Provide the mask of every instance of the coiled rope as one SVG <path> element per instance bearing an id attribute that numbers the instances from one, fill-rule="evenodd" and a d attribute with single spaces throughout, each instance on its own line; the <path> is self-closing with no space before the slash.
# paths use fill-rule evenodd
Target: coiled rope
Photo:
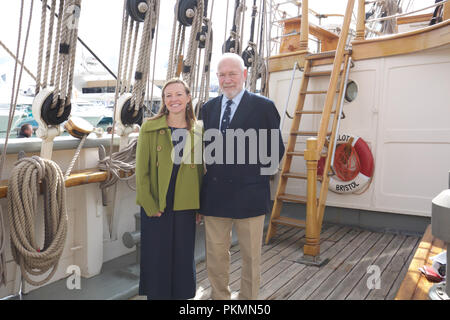
<path id="1" fill-rule="evenodd" d="M 50 160 L 34 156 L 30 158 L 24 158 L 15 163 L 8 185 L 8 214 L 10 225 L 11 244 L 12 254 L 15 261 L 20 266 L 23 278 L 29 283 L 36 286 L 46 283 L 56 272 L 61 255 L 63 251 L 67 233 L 67 217 L 65 201 L 66 195 L 63 173 L 57 164 Z M 38 198 L 41 183 L 43 185 L 44 199 L 44 243 L 40 249 L 36 236 L 35 227 L 37 219 L 36 215 L 38 203 Z M 29 275 L 39 276 L 44 274 L 51 270 L 45 279 L 38 281 L 31 279 Z"/>

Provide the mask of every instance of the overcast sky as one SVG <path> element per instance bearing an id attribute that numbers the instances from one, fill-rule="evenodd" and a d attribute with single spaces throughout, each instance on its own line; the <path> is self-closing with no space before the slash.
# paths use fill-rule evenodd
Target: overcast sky
<path id="1" fill-rule="evenodd" d="M 121 23 L 123 4 L 123 0 L 83 0 L 79 28 L 79 36 L 115 73 L 117 69 L 120 41 Z M 175 0 L 161 0 L 161 10 L 159 22 L 159 31 L 156 66 L 156 79 L 165 79 L 174 14 Z M 0 40 L 4 43 L 15 53 L 16 47 L 19 18 L 20 0 L 0 0 Z M 215 61 L 220 54 L 225 34 L 228 38 L 235 1 L 229 0 L 229 11 L 227 33 L 225 29 L 227 0 L 209 0 L 210 7 L 214 2 L 213 16 L 214 44 L 212 70 L 215 74 Z M 39 32 L 41 5 L 40 0 L 35 0 L 32 23 L 32 30 L 27 51 L 26 65 L 36 74 L 37 53 Z M 323 14 L 338 13 L 344 13 L 347 0 L 309 0 L 310 9 Z M 11 65 L 11 60 L 6 52 L 0 46 L 0 74 Z M 417 0 L 413 2 L 415 7 L 423 7 L 434 3 L 434 0 Z M 290 5 L 284 7 L 292 17 L 297 15 L 296 8 Z M 25 0 L 25 19 L 28 19 L 29 7 L 30 0 Z M 252 0 L 247 0 L 247 16 L 251 13 Z M 246 33 L 244 43 L 245 48 L 250 33 Z M 340 21 L 323 21 L 323 23 L 340 23 Z M 24 78 L 25 82 L 32 82 L 31 78 Z M 26 24 L 24 20 L 23 34 L 24 36 Z M 250 18 L 246 18 L 249 26 Z M 260 0 L 256 2 L 259 6 Z M 355 4 L 355 14 L 357 9 Z M 77 49 L 81 48 L 80 44 Z"/>

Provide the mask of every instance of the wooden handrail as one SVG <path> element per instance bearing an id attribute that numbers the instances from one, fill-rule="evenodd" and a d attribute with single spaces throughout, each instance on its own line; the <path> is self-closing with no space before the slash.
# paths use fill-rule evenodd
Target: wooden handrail
<path id="1" fill-rule="evenodd" d="M 100 171 L 100 170 L 96 168 L 86 169 L 81 171 L 73 172 L 68 178 L 65 182 L 65 187 L 72 187 L 86 184 L 102 182 L 108 178 L 108 172 L 104 171 Z M 7 184 L 7 180 L 0 181 L 0 198 L 6 198 L 7 196 L 8 188 Z"/>
<path id="2" fill-rule="evenodd" d="M 318 149 L 320 153 L 324 145 L 326 137 L 328 127 L 329 123 L 329 117 L 333 104 L 335 93 L 337 88 L 338 78 L 340 72 L 344 54 L 345 47 L 347 40 L 353 8 L 355 0 L 349 0 L 347 6 L 341 33 L 336 51 L 331 77 L 325 101 L 324 110 L 319 129 L 318 137 Z"/>

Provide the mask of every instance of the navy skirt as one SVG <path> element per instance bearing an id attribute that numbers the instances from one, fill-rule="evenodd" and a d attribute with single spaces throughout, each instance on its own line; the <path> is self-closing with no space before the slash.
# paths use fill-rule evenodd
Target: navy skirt
<path id="1" fill-rule="evenodd" d="M 184 299 L 194 298 L 196 291 L 196 275 L 194 254 L 195 242 L 195 214 L 191 212 L 177 212 L 169 211 L 165 212 L 159 217 L 148 217 L 141 207 L 141 253 L 139 294 L 147 296 L 148 299 L 155 300 Z"/>

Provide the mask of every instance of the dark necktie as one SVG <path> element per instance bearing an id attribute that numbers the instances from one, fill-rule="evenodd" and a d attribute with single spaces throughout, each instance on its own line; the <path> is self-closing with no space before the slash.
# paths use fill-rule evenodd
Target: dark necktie
<path id="1" fill-rule="evenodd" d="M 232 100 L 228 100 L 226 103 L 226 106 L 225 111 L 222 118 L 221 129 L 222 134 L 226 135 L 225 134 L 227 129 L 230 123 L 231 109 L 231 107 L 230 107 L 233 102 Z"/>

